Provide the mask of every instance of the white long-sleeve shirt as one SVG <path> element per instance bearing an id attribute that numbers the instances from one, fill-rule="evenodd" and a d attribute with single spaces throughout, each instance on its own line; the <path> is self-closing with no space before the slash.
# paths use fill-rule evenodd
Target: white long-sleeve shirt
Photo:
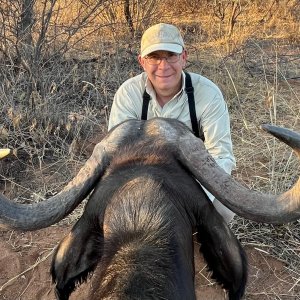
<path id="1" fill-rule="evenodd" d="M 198 74 L 190 73 L 193 87 L 197 119 L 204 133 L 206 148 L 216 161 L 229 175 L 235 167 L 235 159 L 233 155 L 230 127 L 229 115 L 226 103 L 220 90 L 212 81 Z M 172 118 L 180 120 L 192 129 L 187 95 L 185 91 L 185 73 L 182 71 L 182 86 L 179 92 L 168 102 L 162 108 L 156 100 L 156 94 L 145 72 L 141 74 L 129 79 L 122 84 L 115 95 L 111 110 L 109 121 L 109 129 L 128 119 L 141 119 L 143 100 L 143 95 L 145 88 L 151 99 L 149 103 L 147 119 L 158 117 Z M 213 200 L 213 196 L 207 192 L 211 200 Z"/>

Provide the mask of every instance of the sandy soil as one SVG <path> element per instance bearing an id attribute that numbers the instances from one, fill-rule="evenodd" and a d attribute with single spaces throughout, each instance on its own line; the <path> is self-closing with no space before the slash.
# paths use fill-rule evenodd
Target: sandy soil
<path id="1" fill-rule="evenodd" d="M 50 276 L 49 271 L 53 249 L 70 228 L 54 226 L 46 229 L 28 233 L 6 232 L 0 232 L 0 251 L 1 255 L 0 262 L 0 299 L 17 300 L 17 299 L 28 300 L 54 300 L 53 287 Z M 300 299 L 297 295 L 297 291 L 293 291 L 291 276 L 287 271 L 283 263 L 254 248 L 247 248 L 250 270 L 246 299 L 264 300 L 265 299 L 285 299 L 292 300 Z M 205 263 L 198 253 L 195 252 L 196 264 L 196 287 L 197 299 L 214 300 L 218 300 L 227 299 L 224 291 L 210 279 L 208 274 L 205 269 Z M 80 300 L 87 299 L 88 282 L 71 295 L 71 300 Z"/>

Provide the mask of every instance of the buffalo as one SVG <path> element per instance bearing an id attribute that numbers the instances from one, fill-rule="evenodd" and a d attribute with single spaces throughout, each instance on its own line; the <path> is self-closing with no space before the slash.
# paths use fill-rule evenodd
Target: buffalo
<path id="1" fill-rule="evenodd" d="M 199 242 L 201 251 L 213 276 L 227 291 L 229 300 L 241 299 L 244 293 L 247 279 L 247 261 L 245 253 L 239 242 L 212 204 L 201 187 L 201 184 L 226 206 L 241 216 L 258 222 L 271 223 L 285 223 L 300 219 L 300 184 L 299 180 L 289 191 L 279 195 L 272 195 L 250 190 L 237 182 L 220 168 L 206 150 L 202 141 L 194 136 L 187 126 L 176 120 L 156 118 L 147 121 L 129 120 L 112 129 L 108 134 L 95 148 L 91 156 L 73 180 L 58 194 L 42 202 L 31 204 L 21 204 L 13 202 L 0 195 L 0 227 L 25 231 L 44 228 L 56 223 L 72 212 L 81 201 L 91 194 L 87 203 L 83 214 L 66 237 L 59 243 L 53 258 L 51 271 L 58 300 L 67 300 L 73 290 L 94 271 L 89 299 L 195 299 L 194 282 L 194 236 Z M 297 152 L 300 147 L 300 135 L 287 129 L 264 124 L 263 128 L 290 146 Z"/>

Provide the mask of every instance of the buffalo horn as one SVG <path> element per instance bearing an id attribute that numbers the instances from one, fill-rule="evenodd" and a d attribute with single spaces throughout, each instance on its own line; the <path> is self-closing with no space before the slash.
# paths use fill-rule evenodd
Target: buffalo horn
<path id="1" fill-rule="evenodd" d="M 109 158 L 117 148 L 119 140 L 126 135 L 131 126 L 120 126 L 119 130 L 112 132 L 98 144 L 96 146 L 91 156 L 73 180 L 60 192 L 52 197 L 40 202 L 32 204 L 23 204 L 11 201 L 0 193 L 0 228 L 22 230 L 26 231 L 35 230 L 47 227 L 58 222 L 72 212 L 92 190 L 96 181 L 100 179 L 106 168 L 109 163 Z"/>
<path id="2" fill-rule="evenodd" d="M 174 147 L 175 154 L 183 164 L 190 170 L 197 180 L 221 202 L 234 212 L 241 216 L 258 222 L 280 224 L 290 222 L 300 218 L 300 178 L 290 190 L 278 195 L 267 194 L 248 189 L 236 181 L 218 166 L 214 159 L 210 155 L 205 148 L 201 140 L 194 137 L 192 133 L 187 133 L 176 140 L 176 147 Z M 294 132 L 290 130 L 270 125 L 263 125 L 262 128 L 293 148 L 295 152 L 299 155 L 300 149 L 300 134 Z"/>

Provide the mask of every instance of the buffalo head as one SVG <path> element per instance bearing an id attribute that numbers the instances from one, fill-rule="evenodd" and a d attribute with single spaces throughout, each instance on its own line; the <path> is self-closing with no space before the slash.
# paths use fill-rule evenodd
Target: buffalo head
<path id="1" fill-rule="evenodd" d="M 291 189 L 280 195 L 271 195 L 251 190 L 243 186 L 222 170 L 206 150 L 202 141 L 196 138 L 186 126 L 175 120 L 157 118 L 146 122 L 137 120 L 129 120 L 112 129 L 108 134 L 95 148 L 91 156 L 77 175 L 59 194 L 39 203 L 22 205 L 10 201 L 0 194 L 0 227 L 24 230 L 34 230 L 44 228 L 56 223 L 72 212 L 75 208 L 93 189 L 97 180 L 101 178 L 115 153 L 124 143 L 138 136 L 145 140 L 152 140 L 161 145 L 170 145 L 171 154 L 186 167 L 204 187 L 226 206 L 239 215 L 251 220 L 268 223 L 285 223 L 300 219 L 300 184 L 299 180 Z M 263 125 L 262 128 L 293 148 L 296 153 L 300 154 L 300 135 L 287 129 L 269 125 Z"/>

